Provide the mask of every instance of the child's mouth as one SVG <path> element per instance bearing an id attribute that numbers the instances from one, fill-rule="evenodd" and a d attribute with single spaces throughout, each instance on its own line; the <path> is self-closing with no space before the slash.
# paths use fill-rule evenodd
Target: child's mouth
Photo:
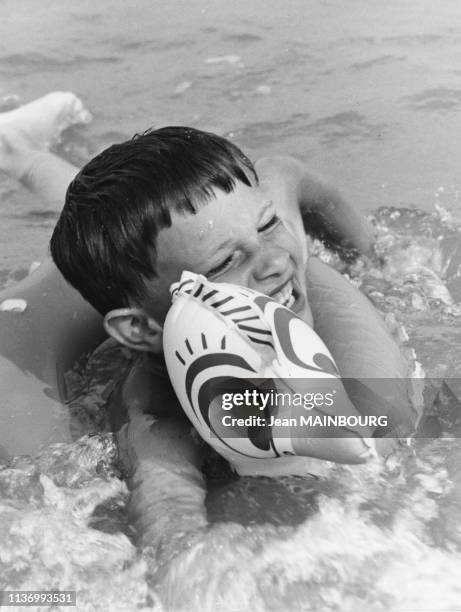
<path id="1" fill-rule="evenodd" d="M 296 295 L 292 280 L 291 280 L 286 283 L 284 287 L 275 294 L 271 298 L 286 307 L 291 308 L 294 304 L 296 300 Z"/>

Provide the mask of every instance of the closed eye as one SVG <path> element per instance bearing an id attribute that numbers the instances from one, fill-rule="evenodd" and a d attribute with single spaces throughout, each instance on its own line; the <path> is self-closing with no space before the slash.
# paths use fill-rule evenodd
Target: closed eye
<path id="1" fill-rule="evenodd" d="M 258 228 L 258 233 L 262 233 L 272 228 L 277 226 L 280 222 L 281 221 L 279 217 L 277 215 L 273 215 L 266 224 L 265 223 L 262 227 Z"/>
<path id="2" fill-rule="evenodd" d="M 232 263 L 233 259 L 233 255 L 231 255 L 228 257 L 222 262 L 213 268 L 208 271 L 205 275 L 207 277 L 213 276 L 224 271 L 228 269 Z"/>

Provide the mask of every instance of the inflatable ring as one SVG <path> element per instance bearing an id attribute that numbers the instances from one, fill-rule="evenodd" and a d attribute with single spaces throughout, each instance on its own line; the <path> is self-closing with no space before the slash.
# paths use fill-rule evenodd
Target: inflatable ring
<path id="1" fill-rule="evenodd" d="M 267 460 L 293 455 L 304 455 L 338 462 L 357 463 L 372 455 L 374 447 L 367 426 L 357 427 L 360 415 L 350 401 L 341 382 L 338 369 L 330 352 L 318 335 L 292 311 L 269 297 L 246 288 L 222 283 L 212 283 L 202 276 L 184 271 L 179 282 L 171 287 L 173 303 L 166 317 L 163 333 L 164 355 L 170 379 L 183 409 L 202 438 L 231 463 L 239 473 L 265 473 Z M 335 418 L 340 414 L 345 418 L 353 417 L 356 427 L 345 428 L 340 436 L 334 427 L 312 427 L 315 417 L 328 415 Z M 236 397 L 240 400 L 238 406 L 231 401 Z M 243 404 L 242 395 L 248 399 Z"/>

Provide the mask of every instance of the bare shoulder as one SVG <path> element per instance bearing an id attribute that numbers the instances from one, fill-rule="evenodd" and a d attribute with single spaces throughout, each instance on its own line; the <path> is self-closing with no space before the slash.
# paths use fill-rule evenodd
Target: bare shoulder
<path id="1" fill-rule="evenodd" d="M 262 188 L 276 195 L 277 199 L 283 198 L 285 207 L 292 210 L 302 209 L 301 212 L 321 204 L 326 200 L 336 199 L 340 197 L 337 191 L 326 181 L 316 173 L 308 168 L 305 163 L 296 158 L 289 156 L 276 156 L 263 158 L 257 161 L 255 166 Z"/>
<path id="2" fill-rule="evenodd" d="M 255 163 L 255 168 L 258 175 L 260 186 L 267 194 L 272 199 L 276 202 L 280 213 L 285 216 L 292 217 L 296 217 L 296 222 L 299 222 L 299 215 L 300 185 L 304 171 L 304 164 L 295 158 L 288 156 L 276 156 L 262 158 Z"/>
<path id="3" fill-rule="evenodd" d="M 261 182 L 270 181 L 281 181 L 289 184 L 297 182 L 302 178 L 306 171 L 305 165 L 299 160 L 291 156 L 274 156 L 262 158 L 256 161 L 255 168 L 259 177 Z"/>
<path id="4" fill-rule="evenodd" d="M 259 180 L 260 186 L 267 198 L 273 202 L 280 218 L 284 221 L 285 225 L 302 246 L 303 251 L 306 247 L 306 239 L 300 205 L 300 177 L 302 173 L 303 164 L 294 158 L 285 156 L 262 158 L 256 162 L 255 167 Z"/>
<path id="5" fill-rule="evenodd" d="M 260 181 L 261 186 L 277 203 L 282 214 L 294 222 L 301 217 L 305 232 L 326 242 L 330 247 L 349 250 L 368 255 L 372 253 L 373 230 L 363 213 L 345 199 L 341 193 L 325 179 L 309 169 L 301 161 L 288 156 L 262 158 L 255 165 Z"/>
<path id="6" fill-rule="evenodd" d="M 128 369 L 111 395 L 109 408 L 112 428 L 117 431 L 136 414 L 148 415 L 156 418 L 173 417 L 186 420 L 172 387 L 163 361 L 159 356 L 149 355 L 140 355 Z"/>
<path id="7" fill-rule="evenodd" d="M 296 200 L 298 205 L 307 205 L 310 209 L 315 205 L 322 205 L 325 200 L 335 200 L 342 197 L 338 191 L 331 183 L 318 173 L 309 168 L 303 161 L 291 156 L 275 156 L 260 159 L 256 162 L 255 167 L 262 184 L 268 183 L 279 185 L 283 185 L 290 190 Z"/>

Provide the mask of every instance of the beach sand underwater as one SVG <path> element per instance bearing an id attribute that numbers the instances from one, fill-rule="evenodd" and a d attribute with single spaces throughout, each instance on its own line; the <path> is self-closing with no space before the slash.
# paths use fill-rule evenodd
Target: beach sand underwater
<path id="1" fill-rule="evenodd" d="M 461 504 L 459 414 L 461 391 L 461 215 L 459 171 L 461 156 L 456 136 L 461 123 L 459 72 L 461 38 L 454 25 L 461 12 L 454 2 L 407 4 L 358 1 L 346 11 L 338 0 L 327 2 L 262 3 L 176 2 L 154 6 L 146 1 L 130 6 L 83 2 L 71 9 L 58 1 L 18 6 L 7 0 L 0 4 L 0 80 L 1 111 L 55 89 L 76 91 L 94 115 L 90 125 L 68 129 L 55 150 L 78 165 L 103 148 L 151 125 L 186 124 L 224 134 L 255 158 L 273 154 L 292 154 L 325 175 L 371 218 L 377 234 L 375 260 L 361 259 L 347 266 L 317 243 L 318 256 L 348 275 L 382 313 L 390 327 L 400 331 L 405 350 L 414 351 L 428 378 L 428 412 L 434 406 L 433 438 L 421 438 L 399 448 L 384 465 L 345 466 L 325 464 L 321 478 L 231 479 L 210 468 L 207 509 L 212 528 L 193 546 L 180 552 L 158 585 L 151 581 L 152 562 L 137 553 L 126 511 L 128 492 L 118 470 L 117 453 L 104 405 L 112 387 L 110 373 L 129 364 L 130 354 L 115 346 L 96 353 L 69 372 L 70 409 L 75 418 L 76 442 L 47 448 L 35 458 L 19 457 L 0 467 L 0 589 L 77 589 L 77 610 L 161 610 L 164 603 L 176 610 L 450 610 L 461 606 Z M 0 180 L 1 216 L 0 286 L 11 286 L 26 275 L 32 262 L 42 260 L 58 213 L 55 207 L 40 204 L 22 187 L 3 175 Z"/>

